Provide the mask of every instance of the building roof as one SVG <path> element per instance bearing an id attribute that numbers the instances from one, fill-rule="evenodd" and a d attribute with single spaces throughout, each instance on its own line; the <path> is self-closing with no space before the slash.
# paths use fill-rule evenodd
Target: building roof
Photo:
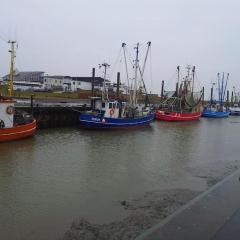
<path id="1" fill-rule="evenodd" d="M 55 75 L 54 75 L 46 75 L 43 77 L 48 78 L 59 79 L 72 78 L 69 76 Z"/>
<path id="2" fill-rule="evenodd" d="M 15 71 L 14 74 L 14 78 L 23 79 L 27 77 L 35 75 L 40 75 L 45 73 L 42 71 L 25 71 L 21 72 Z M 9 76 L 11 75 L 8 74 L 4 76 L 3 77 L 4 80 L 9 79 Z"/>

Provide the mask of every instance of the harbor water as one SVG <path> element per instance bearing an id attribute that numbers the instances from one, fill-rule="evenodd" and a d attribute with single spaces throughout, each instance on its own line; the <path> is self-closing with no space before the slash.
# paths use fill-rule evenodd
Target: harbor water
<path id="1" fill-rule="evenodd" d="M 24 140 L 0 144 L 0 239 L 17 240 L 44 240 L 59 239 L 69 227 L 74 219 L 83 217 L 94 223 L 107 223 L 125 218 L 127 213 L 121 206 L 120 201 L 139 198 L 149 191 L 175 189 L 188 189 L 196 191 L 203 191 L 225 175 L 230 173 L 240 166 L 239 149 L 239 136 L 240 120 L 237 116 L 226 119 L 203 119 L 199 121 L 182 123 L 162 122 L 153 122 L 151 126 L 140 129 L 119 131 L 99 131 L 82 129 L 78 127 L 39 130 L 35 136 Z"/>

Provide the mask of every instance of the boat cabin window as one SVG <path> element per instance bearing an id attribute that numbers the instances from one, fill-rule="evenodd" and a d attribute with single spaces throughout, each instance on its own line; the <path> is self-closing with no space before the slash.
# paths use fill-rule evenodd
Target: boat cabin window
<path id="1" fill-rule="evenodd" d="M 105 108 L 105 102 L 102 102 L 102 108 Z"/>
<path id="2" fill-rule="evenodd" d="M 113 103 L 113 108 L 116 108 L 116 103 Z"/>
<path id="3" fill-rule="evenodd" d="M 111 103 L 109 103 L 109 108 L 112 108 L 113 106 L 113 104 Z"/>

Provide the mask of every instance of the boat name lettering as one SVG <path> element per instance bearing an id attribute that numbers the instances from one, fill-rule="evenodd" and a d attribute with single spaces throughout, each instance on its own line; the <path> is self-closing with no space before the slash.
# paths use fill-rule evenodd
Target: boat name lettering
<path id="1" fill-rule="evenodd" d="M 90 120 L 97 121 L 101 121 L 101 119 L 99 118 L 94 117 Z"/>

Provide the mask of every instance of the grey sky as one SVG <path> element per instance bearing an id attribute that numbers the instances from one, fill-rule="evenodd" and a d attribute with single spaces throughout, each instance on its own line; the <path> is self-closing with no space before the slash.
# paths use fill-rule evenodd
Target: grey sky
<path id="1" fill-rule="evenodd" d="M 86 76 L 91 75 L 91 68 L 96 66 L 104 60 L 113 65 L 120 48 L 122 42 L 128 43 L 130 48 L 135 42 L 145 43 L 150 40 L 152 41 L 152 83 L 150 83 L 150 75 L 147 71 L 146 80 L 149 90 L 156 93 L 160 91 L 161 80 L 165 79 L 170 87 L 175 85 L 173 75 L 177 65 L 184 67 L 188 64 L 196 65 L 198 79 L 200 84 L 204 83 L 206 88 L 210 88 L 210 82 L 215 81 L 217 72 L 230 72 L 230 84 L 240 88 L 239 78 L 240 40 L 240 0 L 103 0 L 99 1 L 95 0 L 1 0 L 0 17 L 0 36 L 5 39 L 16 39 L 20 44 L 17 52 L 16 67 L 20 70 L 42 70 L 50 74 L 56 74 Z M 0 39 L 0 75 L 6 74 L 9 70 L 9 60 L 8 45 Z M 101 70 L 97 70 L 99 76 Z"/>

